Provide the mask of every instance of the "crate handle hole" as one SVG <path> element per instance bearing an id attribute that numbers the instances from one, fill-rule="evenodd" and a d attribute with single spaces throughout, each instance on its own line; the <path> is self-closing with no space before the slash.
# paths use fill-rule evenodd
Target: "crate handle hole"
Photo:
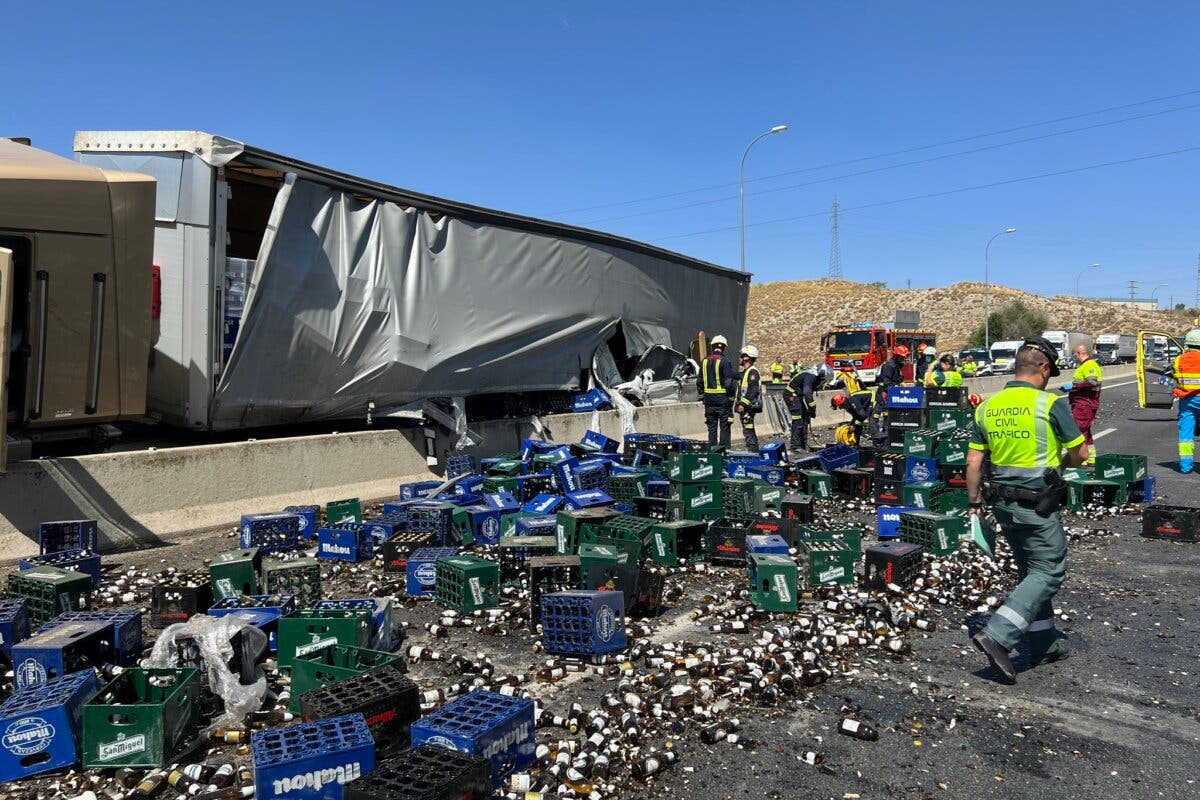
<path id="1" fill-rule="evenodd" d="M 109 723 L 118 726 L 127 725 L 131 723 L 129 715 L 124 713 L 117 712 L 109 715 L 108 719 Z"/>
<path id="2" fill-rule="evenodd" d="M 27 768 L 50 761 L 52 755 L 48 752 L 39 752 L 41 753 L 32 754 L 21 759 L 20 762 L 21 766 Z"/>

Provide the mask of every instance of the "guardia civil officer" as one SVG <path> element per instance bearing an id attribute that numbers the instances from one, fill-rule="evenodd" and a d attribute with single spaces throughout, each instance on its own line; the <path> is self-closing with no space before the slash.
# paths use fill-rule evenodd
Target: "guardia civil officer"
<path id="1" fill-rule="evenodd" d="M 1028 644 L 1034 666 L 1066 658 L 1067 653 L 1053 624 L 1052 601 L 1066 574 L 1067 539 L 1060 519 L 1064 485 L 1058 468 L 1082 465 L 1088 450 L 1066 399 L 1044 391 L 1051 377 L 1058 376 L 1058 352 L 1045 338 L 1028 338 L 1016 355 L 1014 379 L 976 408 L 967 467 L 967 489 L 971 515 L 984 514 L 985 498 L 982 477 L 985 455 L 990 455 L 992 476 L 988 498 L 996 518 L 1012 548 L 1020 581 L 973 642 L 1009 682 L 1015 682 L 1016 676 L 1009 654 L 1023 637 Z"/>
<path id="2" fill-rule="evenodd" d="M 725 357 L 727 341 L 723 335 L 716 335 L 711 342 L 711 352 L 702 363 L 697 382 L 703 404 L 710 448 L 719 445 L 729 447 L 731 439 L 731 418 L 732 394 L 736 385 L 733 369 Z"/>

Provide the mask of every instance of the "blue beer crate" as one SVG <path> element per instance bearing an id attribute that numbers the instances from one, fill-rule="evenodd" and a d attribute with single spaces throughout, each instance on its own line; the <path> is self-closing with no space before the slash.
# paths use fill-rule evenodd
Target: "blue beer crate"
<path id="1" fill-rule="evenodd" d="M 554 475 L 558 491 L 563 494 L 579 490 L 580 488 L 576 472 L 581 461 L 573 457 L 569 457 L 552 465 L 551 469 Z"/>
<path id="2" fill-rule="evenodd" d="M 413 532 L 436 532 L 439 527 L 441 502 L 422 500 L 420 501 L 411 501 L 406 505 L 405 510 L 407 517 L 407 530 Z M 388 503 L 384 510 L 388 514 Z"/>
<path id="3" fill-rule="evenodd" d="M 726 478 L 744 478 L 748 476 L 748 471 L 753 468 L 775 468 L 774 463 L 765 458 L 756 457 L 751 459 L 740 459 L 732 460 L 727 458 L 723 464 L 723 471 Z"/>
<path id="4" fill-rule="evenodd" d="M 524 516 L 516 520 L 514 535 L 519 537 L 526 536 L 556 536 L 557 517 L 553 513 L 544 515 Z"/>
<path id="5" fill-rule="evenodd" d="M 293 514 L 297 516 L 299 528 L 298 533 L 299 537 L 306 540 L 311 540 L 315 538 L 320 516 L 321 507 L 317 505 L 292 505 L 284 508 L 284 512 Z"/>
<path id="6" fill-rule="evenodd" d="M 11 650 L 13 645 L 29 637 L 31 626 L 31 618 L 28 598 L 23 597 L 0 598 L 0 654 L 3 654 L 5 660 L 11 661 Z"/>
<path id="7" fill-rule="evenodd" d="M 659 454 L 640 449 L 636 449 L 633 454 L 632 465 L 637 468 L 654 467 L 663 464 L 665 459 Z"/>
<path id="8" fill-rule="evenodd" d="M 263 554 L 287 552 L 296 549 L 299 545 L 299 521 L 295 514 L 289 513 L 242 515 L 241 522 L 240 548 L 258 547 Z"/>
<path id="9" fill-rule="evenodd" d="M 390 539 L 398 533 L 407 531 L 408 519 L 407 514 L 389 514 L 385 513 L 377 517 L 366 520 L 362 523 L 368 537 L 374 542 L 374 546 L 378 548 L 384 542 Z"/>
<path id="10" fill-rule="evenodd" d="M 321 527 L 318 531 L 317 557 L 321 559 L 339 560 L 353 563 L 357 563 L 373 557 L 375 548 L 375 541 L 369 534 L 365 523 L 344 522 Z"/>
<path id="11" fill-rule="evenodd" d="M 670 481 L 661 479 L 652 479 L 647 482 L 646 492 L 646 496 L 652 498 L 665 499 L 669 499 L 670 495 Z"/>
<path id="12" fill-rule="evenodd" d="M 789 555 L 789 545 L 783 537 L 776 534 L 746 536 L 746 542 L 749 553 L 755 553 L 767 555 Z"/>
<path id="13" fill-rule="evenodd" d="M 745 477 L 756 478 L 764 482 L 774 486 L 784 486 L 786 482 L 786 468 L 776 465 L 762 465 L 760 466 L 747 466 L 745 470 Z"/>
<path id="14" fill-rule="evenodd" d="M 570 590 L 541 595 L 542 644 L 548 653 L 573 656 L 591 656 L 624 650 L 628 643 L 624 624 L 625 612 L 624 595 L 623 591 L 601 591 Z"/>
<path id="15" fill-rule="evenodd" d="M 905 458 L 905 484 L 911 484 L 938 480 L 938 463 L 936 459 L 915 457 L 910 456 Z"/>
<path id="16" fill-rule="evenodd" d="M 780 465 L 788 463 L 788 455 L 786 443 L 782 442 L 770 442 L 760 446 L 759 451 L 761 457 L 769 459 L 775 464 Z"/>
<path id="17" fill-rule="evenodd" d="M 141 610 L 66 611 L 39 627 L 37 633 L 47 632 L 61 626 L 79 622 L 90 622 L 97 621 L 112 625 L 112 633 L 109 639 L 110 647 L 105 663 L 123 666 L 136 666 L 141 657 L 143 645 L 142 614 Z"/>
<path id="18" fill-rule="evenodd" d="M 499 543 L 502 525 L 501 518 L 506 513 L 483 504 L 465 507 L 471 527 L 471 531 L 476 543 L 486 545 L 494 545 Z"/>
<path id="19" fill-rule="evenodd" d="M 495 492 L 483 494 L 483 504 L 495 510 L 507 512 L 517 512 L 520 508 L 520 504 L 512 494 L 508 492 Z"/>
<path id="20" fill-rule="evenodd" d="M 575 469 L 575 479 L 577 483 L 576 491 L 599 489 L 607 491 L 611 470 L 611 462 L 604 459 L 594 458 L 589 458 L 580 462 Z"/>
<path id="21" fill-rule="evenodd" d="M 72 766 L 79 761 L 82 730 L 82 707 L 101 690 L 97 676 L 93 670 L 82 670 L 31 688 L 16 690 L 0 707 L 0 780 L 0 784 L 19 780 L 42 773 Z"/>
<path id="22" fill-rule="evenodd" d="M 472 475 L 472 476 L 464 478 L 453 486 L 451 493 L 454 495 L 476 495 L 482 492 L 482 488 L 486 478 L 479 475 Z"/>
<path id="23" fill-rule="evenodd" d="M 887 389 L 887 408 L 892 409 L 922 409 L 926 407 L 925 391 L 923 387 L 905 387 L 895 386 Z"/>
<path id="24" fill-rule="evenodd" d="M 436 563 L 439 558 L 459 555 L 458 549 L 451 547 L 424 547 L 413 551 L 408 557 L 406 565 L 406 594 L 411 597 L 424 596 L 433 597 L 436 583 Z"/>
<path id="25" fill-rule="evenodd" d="M 475 456 L 468 454 L 455 454 L 447 457 L 446 462 L 445 475 L 447 479 L 457 478 L 466 475 L 471 475 L 475 473 L 476 467 Z"/>
<path id="26" fill-rule="evenodd" d="M 562 445 L 541 440 L 528 438 L 522 441 L 519 452 L 522 461 L 530 461 L 534 456 L 551 452 L 563 446 Z"/>
<path id="27" fill-rule="evenodd" d="M 791 465 L 793 471 L 819 471 L 823 469 L 821 463 L 820 458 L 816 455 L 810 455 L 796 458 Z"/>
<path id="28" fill-rule="evenodd" d="M 340 800 L 343 796 L 343 785 L 371 772 L 375 766 L 375 742 L 362 714 L 356 713 L 251 733 L 251 745 L 256 799 L 270 798 Z"/>
<path id="29" fill-rule="evenodd" d="M 43 554 L 20 560 L 18 569 L 26 569 L 46 565 L 85 573 L 91 576 L 93 589 L 99 588 L 101 577 L 101 560 L 99 554 L 76 549 Z"/>
<path id="30" fill-rule="evenodd" d="M 401 500 L 423 499 L 428 497 L 434 493 L 434 491 L 440 487 L 442 482 L 435 480 L 424 481 L 401 484 L 399 487 L 399 496 Z"/>
<path id="31" fill-rule="evenodd" d="M 42 685 L 48 681 L 79 670 L 89 670 L 104 665 L 111 652 L 112 624 L 100 621 L 66 623 L 44 632 L 39 632 L 12 647 L 14 683 L 18 690 Z"/>
<path id="32" fill-rule="evenodd" d="M 1129 500 L 1135 503 L 1151 503 L 1155 499 L 1156 485 L 1156 476 L 1147 476 L 1145 479 L 1129 484 L 1128 490 Z"/>
<path id="33" fill-rule="evenodd" d="M 899 539 L 900 514 L 921 511 L 926 509 L 913 506 L 880 506 L 876 509 L 877 515 L 877 535 L 879 539 Z"/>
<path id="34" fill-rule="evenodd" d="M 44 554 L 69 550 L 81 550 L 98 553 L 98 522 L 93 519 L 83 520 L 41 522 L 38 527 L 39 554 Z"/>
<path id="35" fill-rule="evenodd" d="M 565 498 L 559 495 L 549 494 L 540 494 L 527 502 L 521 507 L 521 511 L 525 513 L 540 514 L 554 514 L 565 502 Z"/>
<path id="36" fill-rule="evenodd" d="M 821 465 L 821 469 L 831 474 L 836 469 L 858 466 L 860 454 L 856 448 L 846 445 L 836 444 L 818 451 L 816 455 Z"/>
<path id="37" fill-rule="evenodd" d="M 614 503 L 614 499 L 602 490 L 582 490 L 574 492 L 567 493 L 564 506 L 565 510 L 579 510 L 597 507 L 610 506 Z"/>
<path id="38" fill-rule="evenodd" d="M 277 633 L 279 620 L 296 612 L 296 597 L 292 593 L 278 595 L 260 595 L 227 597 L 219 601 L 209 609 L 208 616 L 219 617 L 233 615 L 245 620 L 268 635 L 268 652 L 277 653 Z"/>
<path id="39" fill-rule="evenodd" d="M 572 398 L 571 405 L 572 412 L 577 413 L 599 410 L 610 404 L 610 399 L 607 393 L 598 388 L 594 388 L 584 393 L 576 395 Z"/>
<path id="40" fill-rule="evenodd" d="M 416 748 L 423 744 L 435 745 L 489 759 L 491 763 L 491 779 L 493 788 L 497 790 L 511 773 L 528 768 L 534 762 L 535 742 L 534 704 L 532 700 L 508 696 L 488 691 L 473 691 L 429 714 L 411 726 L 412 747 Z"/>
<path id="41" fill-rule="evenodd" d="M 621 443 L 594 430 L 588 430 L 581 439 L 581 444 L 588 449 L 604 453 L 609 453 L 614 454 L 619 452 Z"/>

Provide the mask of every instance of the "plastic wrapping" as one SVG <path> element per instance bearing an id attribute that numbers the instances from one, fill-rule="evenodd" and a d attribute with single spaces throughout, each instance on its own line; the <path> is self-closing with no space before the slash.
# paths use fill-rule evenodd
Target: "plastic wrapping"
<path id="1" fill-rule="evenodd" d="M 186 622 L 170 625 L 158 636 L 150 655 L 144 662 L 145 667 L 181 667 L 176 642 L 181 637 L 190 637 L 199 647 L 207 670 L 208 686 L 224 703 L 225 713 L 216 721 L 216 725 L 240 725 L 248 714 L 259 709 L 267 689 L 266 679 L 260 667 L 253 668 L 257 678 L 246 683 L 252 676 L 234 674 L 229 665 L 236 655 L 233 641 L 240 631 L 243 652 L 262 653 L 267 648 L 267 635 L 256 626 L 235 614 L 222 617 L 195 615 Z"/>

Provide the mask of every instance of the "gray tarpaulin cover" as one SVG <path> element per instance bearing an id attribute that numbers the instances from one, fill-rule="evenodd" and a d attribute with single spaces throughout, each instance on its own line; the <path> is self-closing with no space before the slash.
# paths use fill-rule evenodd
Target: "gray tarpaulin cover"
<path id="1" fill-rule="evenodd" d="M 380 414 L 420 399 L 485 393 L 579 388 L 580 376 L 591 368 L 595 351 L 621 328 L 629 354 L 637 355 L 657 343 L 685 352 L 698 330 L 724 333 L 736 347 L 744 324 L 749 283 L 726 271 L 705 269 L 618 247 L 431 215 L 387 201 L 364 198 L 289 174 L 277 198 L 246 297 L 241 329 L 215 396 L 213 420 L 217 427 L 264 425 L 364 415 L 369 400 Z"/>

